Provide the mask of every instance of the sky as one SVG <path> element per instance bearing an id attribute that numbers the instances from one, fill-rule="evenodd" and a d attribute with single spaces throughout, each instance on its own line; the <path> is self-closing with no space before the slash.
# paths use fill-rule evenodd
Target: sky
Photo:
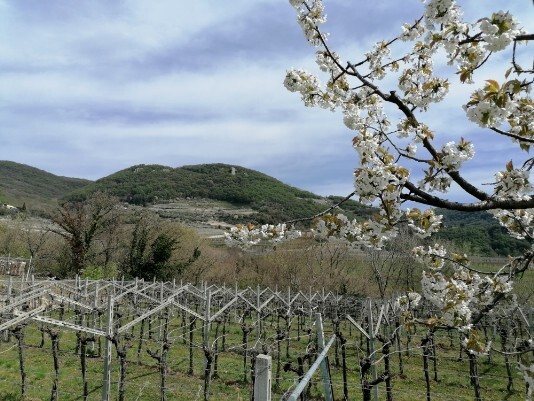
<path id="1" fill-rule="evenodd" d="M 314 49 L 308 45 L 296 20 L 295 12 L 287 0 L 194 0 L 0 0 L 0 159 L 27 164 L 58 175 L 95 180 L 136 164 L 159 164 L 173 167 L 204 163 L 224 163 L 258 170 L 291 185 L 323 195 L 346 195 L 353 190 L 353 172 L 358 163 L 351 144 L 354 133 L 345 128 L 339 113 L 305 107 L 297 94 L 288 92 L 283 86 L 284 74 L 289 67 L 314 69 Z M 422 5 L 419 0 L 324 0 L 328 21 L 325 26 L 331 46 L 344 57 L 356 60 L 378 40 L 395 36 L 403 22 L 412 22 L 421 15 Z M 451 92 L 451 101 L 441 104 L 424 118 L 443 138 L 443 143 L 463 136 L 483 143 L 476 147 L 477 155 L 469 165 L 468 177 L 478 184 L 490 182 L 487 171 L 498 164 L 503 166 L 502 155 L 515 152 L 510 142 L 486 140 L 488 134 L 469 124 L 459 105 L 467 100 L 472 86 Z M 465 13 L 478 19 L 490 10 L 508 9 L 517 15 L 527 31 L 533 32 L 534 8 L 530 0 L 466 1 Z M 481 78 L 491 77 L 491 70 L 481 71 Z M 508 54 L 501 57 L 503 65 L 511 60 Z"/>

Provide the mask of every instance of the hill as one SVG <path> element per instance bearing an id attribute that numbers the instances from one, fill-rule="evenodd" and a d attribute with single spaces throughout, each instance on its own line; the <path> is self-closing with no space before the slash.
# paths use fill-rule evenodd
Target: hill
<path id="1" fill-rule="evenodd" d="M 335 202 L 335 199 L 330 200 L 285 184 L 267 175 L 254 170 L 222 164 L 202 164 L 175 168 L 158 165 L 139 165 L 128 168 L 98 180 L 70 194 L 71 197 L 84 197 L 96 191 L 106 192 L 114 195 L 125 202 L 138 205 L 149 205 L 195 199 L 200 200 L 208 199 L 227 203 L 234 208 L 238 207 L 248 209 L 247 218 L 259 223 L 271 223 L 311 216 L 323 210 Z M 360 215 L 369 213 L 369 209 L 353 201 L 346 204 L 354 212 L 347 211 L 352 215 L 358 211 Z"/>
<path id="2" fill-rule="evenodd" d="M 159 165 L 138 165 L 125 169 L 93 182 L 75 178 L 60 177 L 36 168 L 14 162 L 0 161 L 0 203 L 6 203 L 20 207 L 25 203 L 34 210 L 55 207 L 57 199 L 68 199 L 83 198 L 96 191 L 107 192 L 130 204 L 149 207 L 163 217 L 178 220 L 188 225 L 203 229 L 207 235 L 220 234 L 224 225 L 249 222 L 271 223 L 312 216 L 339 202 L 343 198 L 335 196 L 322 197 L 285 184 L 274 178 L 260 172 L 242 167 L 223 164 L 203 164 L 175 168 Z M 467 213 L 439 209 L 438 213 L 444 215 L 442 231 L 435 237 L 453 242 L 459 251 L 481 256 L 502 256 L 515 255 L 529 246 L 525 242 L 512 239 L 492 216 L 485 212 Z M 351 200 L 342 205 L 339 211 L 353 218 L 358 216 L 365 217 L 372 213 L 372 209 Z"/>
<path id="3" fill-rule="evenodd" d="M 441 209 L 437 209 L 437 213 L 443 215 L 443 221 L 442 228 L 436 236 L 437 238 L 444 239 L 451 241 L 463 251 L 467 253 L 482 256 L 501 256 L 516 255 L 524 251 L 530 247 L 527 241 L 514 239 L 508 235 L 506 229 L 499 224 L 488 212 L 464 212 Z"/>
<path id="4" fill-rule="evenodd" d="M 26 165 L 9 161 L 0 161 L 0 203 L 5 203 L 20 207 L 24 204 L 41 207 L 54 205 L 56 200 L 61 198 L 73 191 L 83 187 L 92 181 L 82 179 L 57 176 L 48 172 Z"/>

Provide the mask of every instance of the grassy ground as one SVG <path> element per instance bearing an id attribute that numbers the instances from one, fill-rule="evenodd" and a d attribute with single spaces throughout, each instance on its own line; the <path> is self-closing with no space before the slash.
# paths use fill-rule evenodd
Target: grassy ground
<path id="1" fill-rule="evenodd" d="M 430 361 L 431 392 L 433 400 L 474 400 L 474 392 L 469 379 L 469 365 L 465 354 L 460 361 L 457 335 L 450 337 L 444 333 L 436 337 L 436 358 L 437 382 L 434 378 L 434 364 Z M 189 362 L 189 346 L 181 339 L 182 331 L 179 318 L 175 318 L 171 324 L 170 331 L 173 342 L 168 356 L 169 370 L 167 380 L 168 400 L 185 400 L 190 401 L 203 399 L 203 354 L 200 347 L 194 349 L 193 374 L 188 374 Z M 211 387 L 211 399 L 217 401 L 250 400 L 251 376 L 245 377 L 243 364 L 241 327 L 235 323 L 228 327 L 226 335 L 226 350 L 219 353 L 218 378 L 213 379 Z M 391 357 L 393 398 L 398 401 L 422 400 L 426 398 L 421 342 L 423 332 L 411 336 L 410 340 L 403 334 L 401 355 L 393 347 Z M 23 352 L 27 375 L 26 400 L 49 400 L 54 376 L 50 339 L 46 334 L 44 347 L 40 348 L 41 334 L 38 324 L 32 323 L 24 329 L 26 347 Z M 152 340 L 144 340 L 140 363 L 137 362 L 138 326 L 134 334 L 133 345 L 128 352 L 126 391 L 126 400 L 160 400 L 160 381 L 156 361 L 146 353 L 146 349 L 159 350 L 159 344 Z M 507 378 L 503 358 L 495 353 L 490 360 L 485 356 L 480 359 L 478 365 L 483 400 L 524 400 L 524 385 L 512 360 L 512 369 L 515 391 L 506 392 Z M 82 384 L 79 355 L 75 354 L 76 336 L 73 332 L 63 331 L 60 339 L 59 400 L 82 400 Z M 18 348 L 13 337 L 8 342 L 0 341 L 0 401 L 20 400 L 20 378 Z M 365 356 L 367 345 L 362 342 L 359 332 L 343 322 L 340 329 L 347 340 L 348 390 L 350 400 L 361 400 L 359 360 Z M 93 357 L 88 358 L 89 400 L 101 400 L 103 360 L 99 355 L 96 343 Z M 311 337 L 301 331 L 299 340 L 294 321 L 289 350 L 290 358 L 286 358 L 286 340 L 281 343 L 282 365 L 289 360 L 296 368 L 296 358 L 304 354 Z M 339 400 L 343 397 L 342 369 L 336 365 L 335 351 L 331 348 L 329 355 L 335 397 Z M 282 372 L 279 390 L 274 391 L 273 400 L 281 399 L 284 392 L 295 387 L 297 376 L 294 372 Z M 268 318 L 265 322 L 267 337 L 261 341 L 275 355 L 277 345 L 274 339 L 276 323 Z M 117 398 L 119 365 L 114 348 L 112 368 L 112 400 Z M 323 390 L 319 371 L 314 377 L 310 392 L 314 399 L 320 399 Z M 194 334 L 194 343 L 199 346 L 202 338 L 202 328 L 198 324 Z M 379 386 L 379 400 L 385 400 L 385 386 L 382 382 Z M 332 334 L 331 323 L 325 322 L 325 334 L 328 340 Z M 384 360 L 379 360 L 377 364 L 378 375 L 384 370 Z M 256 336 L 254 330 L 250 334 L 249 348 L 254 345 Z M 276 359 L 273 355 L 273 385 L 276 373 Z M 399 356 L 402 356 L 403 374 L 399 371 Z M 159 332 L 155 327 L 154 337 Z M 219 350 L 223 346 L 219 340 Z M 377 353 L 377 359 L 383 356 Z"/>

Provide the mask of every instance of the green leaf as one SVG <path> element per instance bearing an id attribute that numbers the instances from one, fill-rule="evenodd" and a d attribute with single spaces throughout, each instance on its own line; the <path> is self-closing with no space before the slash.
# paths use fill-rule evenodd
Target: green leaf
<path id="1" fill-rule="evenodd" d="M 460 80 L 463 84 L 464 83 L 471 78 L 472 74 L 472 71 L 468 69 L 464 70 L 462 70 L 460 74 Z"/>
<path id="2" fill-rule="evenodd" d="M 505 74 L 505 78 L 508 78 L 510 74 L 513 69 L 513 67 L 510 67 L 510 68 L 506 70 Z"/>
<path id="3" fill-rule="evenodd" d="M 520 143 L 520 148 L 525 151 L 529 153 L 530 145 L 525 143 Z"/>
<path id="4" fill-rule="evenodd" d="M 498 82 L 490 79 L 485 81 L 489 83 L 485 86 L 484 90 L 489 91 L 495 92 L 499 90 L 500 86 Z"/>

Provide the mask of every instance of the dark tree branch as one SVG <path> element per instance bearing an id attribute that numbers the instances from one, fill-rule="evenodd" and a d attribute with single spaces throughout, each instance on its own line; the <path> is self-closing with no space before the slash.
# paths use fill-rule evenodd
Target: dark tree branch
<path id="1" fill-rule="evenodd" d="M 524 35 L 519 35 L 514 38 L 514 41 L 527 41 L 534 40 L 534 34 L 522 34 Z"/>
<path id="2" fill-rule="evenodd" d="M 516 200 L 508 199 L 500 200 L 489 197 L 480 202 L 468 203 L 463 203 L 446 200 L 429 194 L 416 187 L 413 183 L 408 182 L 404 185 L 411 193 L 403 193 L 400 195 L 401 199 L 421 203 L 430 206 L 438 207 L 453 210 L 470 212 L 475 211 L 485 211 L 497 209 L 505 209 L 512 210 L 534 208 L 534 197 L 527 200 Z"/>
<path id="3" fill-rule="evenodd" d="M 502 135 L 516 139 L 522 142 L 530 143 L 534 144 L 534 139 L 527 138 L 499 129 L 495 127 L 490 127 L 491 130 Z"/>
<path id="4" fill-rule="evenodd" d="M 301 218 L 292 220 L 285 222 L 285 224 L 294 224 L 299 222 L 310 221 L 327 214 L 347 201 L 355 195 L 357 193 L 354 191 L 348 195 L 339 202 L 325 210 L 310 217 Z"/>

